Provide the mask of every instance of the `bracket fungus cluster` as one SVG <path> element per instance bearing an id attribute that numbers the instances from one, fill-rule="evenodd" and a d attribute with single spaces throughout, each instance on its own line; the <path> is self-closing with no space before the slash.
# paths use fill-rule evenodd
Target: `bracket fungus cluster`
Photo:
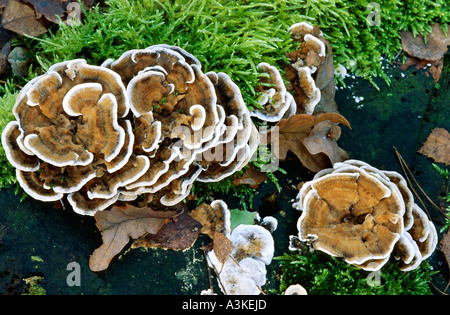
<path id="1" fill-rule="evenodd" d="M 2 135 L 2 143 L 9 161 L 17 170 L 18 181 L 27 193 L 36 199 L 44 201 L 59 200 L 65 195 L 75 211 L 81 214 L 93 215 L 96 211 L 105 209 L 119 200 L 130 201 L 143 194 L 156 198 L 165 206 L 175 205 L 187 196 L 194 181 L 218 181 L 245 166 L 253 154 L 259 142 L 259 137 L 239 89 L 225 73 L 203 73 L 196 57 L 176 46 L 156 45 L 147 48 L 128 51 L 116 60 L 107 60 L 100 66 L 93 66 L 80 59 L 55 64 L 45 74 L 30 81 L 19 94 L 13 112 L 16 120 L 9 123 Z"/>
<path id="2" fill-rule="evenodd" d="M 298 50 L 289 53 L 288 57 L 291 63 L 286 70 L 287 77 L 292 86 L 294 98 L 297 105 L 297 113 L 302 113 L 311 114 L 316 111 L 321 110 L 328 112 L 334 112 L 338 110 L 334 100 L 335 90 L 334 69 L 333 56 L 330 43 L 324 37 L 321 31 L 317 28 L 305 22 L 300 22 L 291 26 L 289 29 L 294 40 L 300 43 Z"/>
<path id="3" fill-rule="evenodd" d="M 311 242 L 314 248 L 337 257 L 341 257 L 347 262 L 360 267 L 365 270 L 375 271 L 380 269 L 391 257 L 402 260 L 400 270 L 407 271 L 412 270 L 418 267 L 422 261 L 430 256 L 436 247 L 438 238 L 434 224 L 430 221 L 425 213 L 414 201 L 413 195 L 407 186 L 405 179 L 397 172 L 379 170 L 363 162 L 355 160 L 348 160 L 344 162 L 334 164 L 333 168 L 325 169 L 317 173 L 313 179 L 302 186 L 297 197 L 297 201 L 293 206 L 302 212 L 297 224 L 300 241 Z"/>
<path id="4" fill-rule="evenodd" d="M 272 217 L 268 217 L 261 221 L 260 225 L 239 224 L 231 231 L 230 217 L 230 213 L 225 202 L 219 200 L 211 202 L 211 205 L 204 204 L 198 207 L 191 212 L 191 216 L 204 225 L 201 232 L 210 236 L 213 240 L 213 248 L 207 253 L 208 264 L 217 274 L 220 287 L 224 294 L 235 295 L 257 295 L 261 293 L 261 288 L 266 282 L 266 266 L 271 263 L 274 253 L 274 241 L 271 233 L 276 229 L 277 223 L 276 219 Z M 219 246 L 223 243 L 228 244 L 228 246 Z"/>

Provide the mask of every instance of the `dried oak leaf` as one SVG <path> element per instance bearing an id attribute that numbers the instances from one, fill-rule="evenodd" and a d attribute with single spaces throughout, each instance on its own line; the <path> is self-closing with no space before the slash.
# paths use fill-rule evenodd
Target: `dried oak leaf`
<path id="1" fill-rule="evenodd" d="M 148 233 L 140 237 L 132 244 L 132 248 L 144 247 L 149 248 L 159 248 L 175 250 L 185 250 L 191 247 L 200 233 L 202 226 L 199 222 L 195 220 L 190 216 L 184 213 L 182 213 L 169 220 L 155 233 Z"/>
<path id="2" fill-rule="evenodd" d="M 42 15 L 49 21 L 55 23 L 59 23 L 58 17 L 62 18 L 65 12 L 63 6 L 66 0 L 23 0 L 32 5 L 38 15 Z"/>
<path id="3" fill-rule="evenodd" d="M 213 241 L 213 246 L 214 252 L 217 258 L 222 264 L 226 262 L 231 254 L 233 250 L 233 245 L 231 241 L 229 240 L 225 234 L 217 232 L 214 232 Z"/>
<path id="4" fill-rule="evenodd" d="M 447 46 L 450 45 L 450 26 L 448 26 L 447 32 L 447 36 L 445 36 L 440 25 L 436 22 L 432 27 L 432 32 L 426 35 L 426 44 L 422 35 L 417 35 L 415 38 L 412 33 L 408 31 L 401 31 L 401 39 L 403 50 L 411 56 L 416 57 L 420 59 L 433 60 L 440 60 L 444 56 L 447 51 Z"/>
<path id="5" fill-rule="evenodd" d="M 93 252 L 89 260 L 89 266 L 92 271 L 99 271 L 107 269 L 111 261 L 128 243 L 130 238 L 137 239 L 145 234 L 156 234 L 168 219 L 175 217 L 178 213 L 175 211 L 155 211 L 150 208 L 145 207 L 141 208 L 135 207 L 127 203 L 125 206 L 113 206 L 111 210 L 107 211 L 99 211 L 95 214 L 96 224 L 102 235 L 103 244 Z"/>
<path id="6" fill-rule="evenodd" d="M 7 1 L 7 3 L 3 13 L 2 24 L 4 28 L 16 33 L 23 35 L 37 36 L 47 32 L 47 28 L 36 18 L 36 12 L 32 8 L 27 5 L 14 0 Z"/>
<path id="7" fill-rule="evenodd" d="M 416 62 L 420 68 L 420 64 L 431 64 L 430 71 L 435 83 L 439 81 L 443 67 L 444 57 L 450 44 L 450 26 L 447 26 L 447 35 L 446 37 L 439 23 L 435 23 L 432 27 L 432 32 L 426 35 L 426 44 L 423 35 L 413 36 L 411 32 L 403 31 L 401 33 L 401 40 L 403 49 L 409 56 L 417 58 L 423 62 Z M 411 60 L 407 60 L 401 69 L 405 69 L 410 65 L 406 65 L 406 62 L 411 63 L 415 61 L 414 59 Z"/>
<path id="8" fill-rule="evenodd" d="M 257 170 L 256 169 L 253 164 L 250 164 L 245 173 L 240 177 L 233 180 L 233 185 L 238 186 L 244 184 L 248 184 L 251 188 L 257 189 L 260 183 L 261 183 L 265 182 L 266 178 L 266 174 Z"/>
<path id="9" fill-rule="evenodd" d="M 289 150 L 296 155 L 303 165 L 312 171 L 317 172 L 323 169 L 331 166 L 335 163 L 348 159 L 348 154 L 342 149 L 338 147 L 337 142 L 341 133 L 340 127 L 335 124 L 341 123 L 351 128 L 350 124 L 342 115 L 335 113 L 320 113 L 312 115 L 303 114 L 291 116 L 287 119 L 283 119 L 278 122 L 275 128 L 269 131 L 266 137 L 261 137 L 261 141 L 264 145 L 271 141 L 275 148 L 273 153 L 281 160 L 285 160 Z"/>
<path id="10" fill-rule="evenodd" d="M 450 134 L 446 129 L 442 128 L 434 128 L 429 135 L 418 152 L 428 157 L 433 159 L 436 163 L 445 163 L 446 165 L 450 165 Z"/>

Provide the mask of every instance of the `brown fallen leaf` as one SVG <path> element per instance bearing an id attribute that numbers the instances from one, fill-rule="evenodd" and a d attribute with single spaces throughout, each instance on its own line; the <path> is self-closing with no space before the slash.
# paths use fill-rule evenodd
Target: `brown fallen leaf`
<path id="1" fill-rule="evenodd" d="M 431 74 L 434 80 L 435 85 L 440 79 L 444 63 L 444 57 L 436 62 L 433 62 L 430 67 L 429 71 Z"/>
<path id="2" fill-rule="evenodd" d="M 40 0 L 24 0 L 33 6 L 36 12 L 36 14 L 39 18 L 42 14 L 48 21 L 55 23 L 60 23 L 58 18 L 62 18 L 65 12 L 63 4 L 69 1 L 65 0 L 48 0 L 44 1 Z"/>
<path id="3" fill-rule="evenodd" d="M 450 134 L 446 129 L 442 128 L 434 128 L 429 135 L 418 152 L 428 157 L 433 159 L 436 163 L 443 163 L 450 166 Z"/>
<path id="4" fill-rule="evenodd" d="M 403 70 L 407 68 L 411 65 L 415 65 L 417 69 L 423 68 L 426 64 L 431 64 L 429 72 L 432 76 L 436 84 L 439 81 L 444 63 L 444 56 L 447 52 L 450 42 L 450 38 L 449 34 L 450 30 L 450 26 L 447 26 L 447 36 L 445 36 L 439 23 L 435 23 L 432 27 L 432 32 L 426 35 L 426 44 L 423 35 L 418 35 L 414 37 L 411 32 L 405 31 L 401 31 L 401 40 L 403 49 L 408 55 L 404 65 L 399 68 Z"/>
<path id="5" fill-rule="evenodd" d="M 103 244 L 93 252 L 89 260 L 89 266 L 92 271 L 101 271 L 107 269 L 113 257 L 117 255 L 128 243 L 130 238 L 137 239 L 145 234 L 156 234 L 168 219 L 175 217 L 178 213 L 175 211 L 155 211 L 147 207 L 141 208 L 135 207 L 127 203 L 125 206 L 113 206 L 111 210 L 100 211 L 95 214 L 96 224 L 102 235 Z"/>
<path id="6" fill-rule="evenodd" d="M 132 248 L 144 247 L 149 248 L 159 248 L 175 250 L 185 250 L 191 247 L 200 233 L 202 225 L 190 216 L 184 213 L 183 213 L 164 223 L 157 233 L 148 233 L 140 237 L 132 244 Z"/>
<path id="7" fill-rule="evenodd" d="M 14 0 L 9 0 L 7 3 L 3 13 L 2 24 L 4 28 L 16 33 L 23 35 L 37 36 L 47 32 L 47 28 L 36 18 L 36 14 L 34 10 L 27 5 Z"/>
<path id="8" fill-rule="evenodd" d="M 266 178 L 266 174 L 262 172 L 256 170 L 256 169 L 253 164 L 250 164 L 245 173 L 240 177 L 233 180 L 233 185 L 238 186 L 244 184 L 248 184 L 251 188 L 257 189 L 260 183 L 261 183 L 265 182 Z"/>
<path id="9" fill-rule="evenodd" d="M 440 243 L 440 249 L 442 253 L 443 253 L 447 263 L 448 268 L 450 269 L 450 233 L 448 230 L 446 234 L 445 233 Z M 446 291 L 450 285 L 450 278 L 448 282 L 448 283 L 444 291 L 442 292 L 446 292 Z"/>
<path id="10" fill-rule="evenodd" d="M 233 245 L 231 241 L 229 240 L 225 234 L 217 232 L 214 233 L 213 242 L 213 246 L 214 252 L 218 260 L 223 264 L 227 261 L 231 254 L 233 250 Z"/>
<path id="11" fill-rule="evenodd" d="M 281 160 L 285 160 L 289 150 L 296 155 L 303 165 L 312 171 L 317 172 L 323 169 L 331 166 L 335 163 L 348 159 L 348 154 L 342 149 L 338 147 L 337 142 L 341 133 L 340 127 L 335 124 L 341 123 L 351 128 L 350 124 L 342 115 L 335 113 L 320 113 L 312 115 L 303 114 L 291 116 L 287 119 L 282 119 L 277 123 L 278 133 L 276 128 L 268 132 L 267 137 L 261 137 L 262 144 L 266 144 L 271 141 L 275 148 L 273 153 Z"/>
<path id="12" fill-rule="evenodd" d="M 416 57 L 420 59 L 433 60 L 440 60 L 444 56 L 447 51 L 447 46 L 450 45 L 450 25 L 448 26 L 447 31 L 447 36 L 445 36 L 439 23 L 435 23 L 432 27 L 432 32 L 426 35 L 426 44 L 422 35 L 413 36 L 412 32 L 406 31 L 401 31 L 401 39 L 403 50 L 411 56 Z"/>

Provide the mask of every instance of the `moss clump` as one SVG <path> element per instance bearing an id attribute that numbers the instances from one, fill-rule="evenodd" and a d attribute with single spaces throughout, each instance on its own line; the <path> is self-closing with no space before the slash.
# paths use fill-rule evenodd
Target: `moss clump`
<path id="1" fill-rule="evenodd" d="M 253 88 L 259 77 L 256 65 L 262 61 L 281 66 L 286 54 L 295 47 L 286 29 L 296 22 L 305 21 L 320 27 L 326 39 L 330 40 L 334 54 L 336 64 L 342 64 L 370 80 L 374 77 L 381 76 L 388 81 L 379 61 L 382 55 L 392 61 L 401 49 L 400 31 L 404 30 L 425 35 L 431 31 L 431 23 L 438 22 L 445 28 L 450 19 L 448 1 L 378 0 L 380 25 L 371 25 L 368 21 L 370 1 L 362 0 L 353 1 L 341 0 L 332 1 L 322 0 L 259 0 L 217 1 L 196 0 L 192 1 L 178 0 L 163 1 L 153 0 L 130 1 L 126 0 L 108 0 L 105 8 L 95 7 L 88 12 L 82 25 L 75 27 L 62 24 L 55 33 L 44 35 L 39 42 L 37 58 L 44 68 L 58 61 L 81 57 L 97 64 L 108 58 L 117 58 L 123 51 L 161 43 L 177 45 L 195 54 L 207 70 L 224 71 L 244 89 L 244 98 L 250 106 L 254 101 L 255 92 Z"/>
<path id="2" fill-rule="evenodd" d="M 46 295 L 46 291 L 42 286 L 42 282 L 44 278 L 43 276 L 39 276 L 35 275 L 37 276 L 33 276 L 24 279 L 25 283 L 27 284 L 27 288 L 26 292 L 22 293 L 22 295 Z"/>
<path id="3" fill-rule="evenodd" d="M 3 94 L 0 98 L 0 135 L 8 123 L 12 120 L 14 120 L 14 116 L 12 113 L 12 108 L 15 102 L 15 100 L 19 92 L 12 83 L 8 83 L 8 84 L 4 86 L 0 86 L 0 93 Z M 14 167 L 7 161 L 5 152 L 3 146 L 0 146 L 0 189 L 5 187 L 9 187 L 17 183 Z"/>
<path id="4" fill-rule="evenodd" d="M 434 273 L 428 262 L 423 262 L 420 267 L 412 271 L 404 272 L 400 270 L 398 262 L 388 262 L 377 274 L 369 272 L 348 264 L 339 259 L 325 255 L 319 252 L 303 254 L 285 254 L 274 259 L 279 261 L 282 274 L 279 293 L 283 293 L 290 284 L 300 284 L 307 290 L 310 295 L 414 295 L 432 295 L 429 285 L 431 277 Z M 376 285 L 371 285 L 378 276 L 380 282 Z"/>

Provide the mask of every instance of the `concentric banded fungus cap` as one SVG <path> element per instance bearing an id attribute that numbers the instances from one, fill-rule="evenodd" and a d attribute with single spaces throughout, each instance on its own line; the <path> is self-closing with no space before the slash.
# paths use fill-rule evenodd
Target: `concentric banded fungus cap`
<path id="1" fill-rule="evenodd" d="M 256 67 L 268 77 L 261 77 L 261 84 L 257 87 L 263 94 L 259 101 L 262 108 L 250 111 L 250 115 L 264 121 L 276 122 L 285 117 L 287 117 L 296 113 L 291 111 L 295 106 L 296 111 L 296 105 L 293 98 L 287 91 L 280 73 L 277 68 L 266 63 L 261 63 Z"/>
<path id="2" fill-rule="evenodd" d="M 247 257 L 259 259 L 267 265 L 271 262 L 274 252 L 274 241 L 270 232 L 262 226 L 241 224 L 234 228 L 230 235 L 230 239 L 233 244 L 233 251 L 232 255 L 238 262 Z"/>
<path id="3" fill-rule="evenodd" d="M 406 271 L 412 270 L 418 267 L 422 261 L 430 257 L 437 245 L 438 237 L 436 229 L 433 223 L 428 218 L 425 212 L 416 204 L 414 204 L 412 213 L 414 220 L 412 227 L 407 231 L 399 242 L 398 242 L 394 251 L 395 258 L 402 260 L 401 270 Z"/>
<path id="4" fill-rule="evenodd" d="M 56 64 L 45 74 L 30 81 L 19 94 L 13 109 L 16 121 L 9 124 L 2 136 L 3 145 L 11 162 L 18 170 L 19 182 L 26 192 L 36 199 L 46 201 L 59 199 L 65 194 L 71 194 L 83 189 L 88 182 L 102 176 L 106 172 L 110 175 L 124 166 L 130 157 L 134 137 L 131 133 L 131 125 L 122 118 L 128 114 L 129 104 L 125 87 L 116 73 L 103 67 L 89 65 L 83 60 L 74 60 Z M 118 179 L 111 179 L 116 185 Z"/>
<path id="5" fill-rule="evenodd" d="M 208 143 L 206 151 L 202 152 L 202 161 L 200 162 L 204 170 L 196 180 L 206 182 L 212 182 L 219 181 L 224 178 L 243 168 L 248 162 L 256 150 L 259 140 L 257 131 L 250 117 L 250 112 L 245 104 L 238 86 L 225 73 L 221 73 L 208 72 L 207 75 L 214 85 L 215 90 L 217 97 L 217 107 L 220 119 L 223 123 L 217 125 L 216 135 L 214 139 Z"/>
<path id="6" fill-rule="evenodd" d="M 402 270 L 411 270 L 418 266 L 417 262 L 427 258 L 433 251 L 437 243 L 437 235 L 433 224 L 416 204 L 411 204 L 410 193 L 400 174 L 393 172 L 381 171 L 363 162 L 355 160 L 349 160 L 335 164 L 333 168 L 323 170 L 317 173 L 313 179 L 302 186 L 297 197 L 297 201 L 293 206 L 303 211 L 298 223 L 299 235 L 300 240 L 311 242 L 315 248 L 325 252 L 333 256 L 342 257 L 349 263 L 356 265 L 366 270 L 378 270 L 388 261 L 392 254 L 403 260 L 405 265 Z"/>
<path id="7" fill-rule="evenodd" d="M 152 166 L 137 180 L 127 185 L 125 190 L 120 190 L 123 196 L 130 196 L 145 193 L 153 194 L 163 192 L 161 203 L 168 206 L 178 203 L 188 195 L 193 183 L 203 171 L 201 162 L 203 153 L 216 145 L 225 129 L 224 124 L 228 120 L 234 129 L 232 138 L 238 134 L 237 129 L 251 122 L 249 118 L 247 122 L 242 122 L 242 113 L 233 118 L 226 118 L 224 109 L 217 105 L 216 91 L 210 79 L 202 72 L 199 60 L 179 47 L 166 45 L 155 45 L 145 49 L 128 51 L 115 61 L 110 61 L 104 64 L 119 74 L 127 85 L 127 94 L 131 101 L 131 109 L 135 117 L 134 133 L 135 137 L 134 152 L 148 157 Z M 231 162 L 236 154 L 230 156 Z"/>

